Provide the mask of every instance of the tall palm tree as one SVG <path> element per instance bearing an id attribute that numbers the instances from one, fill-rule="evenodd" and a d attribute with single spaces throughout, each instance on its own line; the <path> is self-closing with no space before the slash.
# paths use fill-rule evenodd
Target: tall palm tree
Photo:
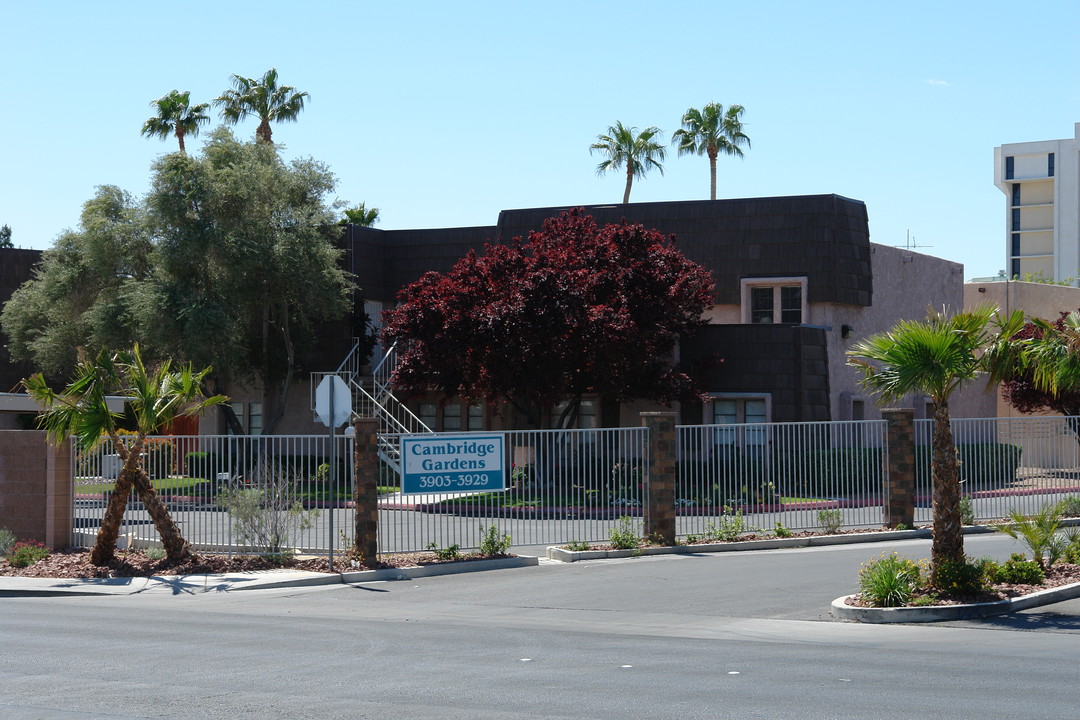
<path id="1" fill-rule="evenodd" d="M 601 175 L 610 170 L 625 167 L 627 179 L 623 199 L 624 204 L 628 203 L 634 177 L 644 177 L 648 170 L 656 168 L 662 175 L 664 171 L 661 163 L 665 158 L 665 148 L 654 140 L 662 136 L 662 131 L 653 125 L 638 133 L 636 128 L 627 128 L 619 121 L 613 126 L 609 127 L 606 135 L 598 135 L 597 142 L 590 146 L 590 153 L 599 152 L 608 158 L 597 166 L 597 174 Z"/>
<path id="2" fill-rule="evenodd" d="M 726 111 L 721 103 L 709 103 L 701 110 L 694 108 L 688 109 L 681 119 L 682 129 L 676 131 L 672 137 L 673 144 L 677 145 L 679 155 L 690 154 L 707 155 L 709 159 L 711 184 L 710 189 L 710 199 L 716 200 L 716 160 L 720 153 L 741 157 L 745 156 L 741 146 L 750 147 L 750 138 L 744 134 L 741 118 L 744 108 L 740 105 L 730 105 Z"/>
<path id="3" fill-rule="evenodd" d="M 50 440 L 57 444 L 72 435 L 80 450 L 92 449 L 108 436 L 123 464 L 113 489 L 91 553 L 91 561 L 96 565 L 107 565 L 114 557 L 117 537 L 129 495 L 134 487 L 155 524 L 169 559 L 177 562 L 191 556 L 191 550 L 152 484 L 143 466 L 143 454 L 147 437 L 180 415 L 197 415 L 206 408 L 227 401 L 224 396 L 203 397 L 201 386 L 210 368 L 196 374 L 189 365 L 173 372 L 168 361 L 153 368 L 147 368 L 136 345 L 131 351 L 112 353 L 103 350 L 95 357 L 89 358 L 80 350 L 74 377 L 62 393 L 53 392 L 39 373 L 22 381 L 28 394 L 44 407 L 38 418 L 39 426 L 46 430 Z M 122 416 L 110 410 L 105 399 L 110 393 L 125 397 L 136 421 L 137 433 L 126 440 L 117 433 L 117 419 Z"/>
<path id="4" fill-rule="evenodd" d="M 996 346 L 1001 350 L 1023 325 L 1023 313 L 1018 311 L 1006 318 L 995 314 L 996 309 L 990 305 L 950 317 L 932 311 L 924 321 L 903 320 L 888 331 L 871 336 L 848 351 L 848 363 L 860 371 L 862 386 L 890 403 L 912 393 L 929 396 L 934 408 L 932 451 L 933 510 L 933 534 L 932 557 L 935 568 L 947 560 L 963 561 L 964 557 L 960 502 L 959 465 L 950 423 L 949 400 L 953 393 L 985 371 L 992 369 L 994 353 L 984 353 L 986 349 Z"/>
<path id="5" fill-rule="evenodd" d="M 256 116 L 261 120 L 256 130 L 256 140 L 268 143 L 272 142 L 271 122 L 295 121 L 304 107 L 305 100 L 309 98 L 308 93 L 297 91 L 293 86 L 278 86 L 278 74 L 275 68 L 271 68 L 259 79 L 247 78 L 237 75 L 232 76 L 233 89 L 227 90 L 219 97 L 214 100 L 215 105 L 221 107 L 221 116 L 226 123 L 235 124 L 249 116 Z"/>
<path id="6" fill-rule="evenodd" d="M 362 202 L 353 208 L 347 208 L 343 210 L 344 217 L 342 223 L 352 224 L 362 227 L 371 227 L 378 221 L 380 212 L 378 208 L 366 208 L 366 204 Z"/>
<path id="7" fill-rule="evenodd" d="M 163 140 L 173 133 L 178 140 L 180 152 L 186 152 L 184 139 L 186 135 L 197 136 L 201 125 L 207 123 L 210 119 L 206 112 L 210 106 L 207 102 L 190 107 L 190 91 L 181 92 L 173 90 L 149 104 L 157 110 L 157 115 L 146 120 L 142 128 L 142 134 L 149 137 L 158 137 Z"/>

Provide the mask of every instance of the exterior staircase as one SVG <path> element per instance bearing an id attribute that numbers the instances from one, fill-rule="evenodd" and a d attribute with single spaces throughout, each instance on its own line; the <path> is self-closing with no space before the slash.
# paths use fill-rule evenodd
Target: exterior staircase
<path id="1" fill-rule="evenodd" d="M 390 384 L 390 378 L 398 358 L 395 346 L 391 346 L 372 368 L 369 375 L 363 373 L 365 367 L 359 353 L 360 344 L 359 339 L 354 339 L 353 347 L 345 359 L 333 373 L 312 373 L 312 410 L 314 406 L 315 387 L 326 375 L 339 375 L 351 389 L 354 415 L 377 418 L 379 425 L 379 457 L 400 475 L 401 469 L 399 445 L 394 436 L 409 434 L 434 432 L 413 413 L 393 394 Z"/>

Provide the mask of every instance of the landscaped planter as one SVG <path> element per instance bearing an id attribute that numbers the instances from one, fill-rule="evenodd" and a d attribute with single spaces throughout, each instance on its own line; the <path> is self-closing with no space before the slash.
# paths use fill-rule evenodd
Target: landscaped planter
<path id="1" fill-rule="evenodd" d="M 1080 598 L 1080 582 L 1042 590 L 1028 595 L 985 603 L 914 607 L 878 608 L 848 605 L 846 601 L 852 596 L 839 597 L 832 602 L 831 613 L 839 619 L 870 623 L 911 623 L 974 619 L 1010 613 L 1072 599 Z"/>

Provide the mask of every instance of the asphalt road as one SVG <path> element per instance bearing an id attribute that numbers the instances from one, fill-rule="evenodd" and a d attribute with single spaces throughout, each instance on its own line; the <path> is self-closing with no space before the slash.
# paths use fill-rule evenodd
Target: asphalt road
<path id="1" fill-rule="evenodd" d="M 1076 667 L 1080 657 L 1080 600 L 1041 608 L 1008 619 L 933 625 L 869 626 L 831 621 L 827 610 L 830 600 L 853 590 L 858 563 L 891 548 L 916 557 L 929 552 L 928 540 L 901 543 L 693 556 L 667 556 L 540 567 L 364 585 L 195 595 L 53 598 L 0 598 L 0 718 L 617 718 L 1071 718 L 1080 715 Z M 968 554 L 1004 558 L 1016 548 L 1008 537 L 968 537 Z"/>

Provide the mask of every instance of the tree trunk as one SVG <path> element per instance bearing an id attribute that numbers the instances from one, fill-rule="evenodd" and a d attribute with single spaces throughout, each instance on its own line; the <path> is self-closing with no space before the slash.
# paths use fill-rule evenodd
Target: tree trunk
<path id="1" fill-rule="evenodd" d="M 185 143 L 184 138 L 185 132 L 179 127 L 177 127 L 176 132 L 176 136 L 178 140 L 180 152 L 186 154 Z"/>
<path id="2" fill-rule="evenodd" d="M 627 163 L 627 179 L 622 204 L 628 204 L 633 180 L 633 164 L 628 160 Z"/>
<path id="3" fill-rule="evenodd" d="M 134 486 L 139 497 L 142 501 L 160 536 L 169 560 L 178 562 L 189 559 L 193 556 L 189 543 L 185 540 L 163 501 L 157 492 L 144 469 L 139 467 L 134 478 Z"/>
<path id="4" fill-rule="evenodd" d="M 95 544 L 91 552 L 90 561 L 97 566 L 105 566 L 115 557 L 116 543 L 136 471 L 136 466 L 141 450 L 141 443 L 137 440 L 131 451 L 117 438 L 113 438 L 114 448 L 123 461 L 123 465 L 114 485 L 102 522 L 97 534 Z"/>
<path id="5" fill-rule="evenodd" d="M 959 468 L 956 449 L 953 438 L 947 401 L 935 405 L 934 418 L 932 470 L 933 494 L 933 527 L 932 560 L 935 566 L 940 562 L 949 560 L 964 561 L 964 550 L 960 506 Z"/>
<path id="6" fill-rule="evenodd" d="M 710 200 L 716 200 L 716 168 L 717 152 L 710 150 L 708 153 L 710 168 Z"/>
<path id="7" fill-rule="evenodd" d="M 263 118 L 256 130 L 256 139 L 261 142 L 270 143 L 272 142 L 271 138 L 272 134 L 270 124 L 268 118 Z"/>

